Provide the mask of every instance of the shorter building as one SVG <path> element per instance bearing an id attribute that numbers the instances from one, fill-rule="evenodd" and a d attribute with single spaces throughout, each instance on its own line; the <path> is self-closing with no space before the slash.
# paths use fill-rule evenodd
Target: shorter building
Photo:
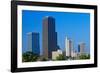
<path id="1" fill-rule="evenodd" d="M 78 44 L 78 53 L 81 55 L 85 53 L 85 43 L 82 42 Z"/>
<path id="2" fill-rule="evenodd" d="M 39 33 L 35 32 L 30 32 L 28 33 L 27 34 L 27 43 L 28 51 L 33 52 L 35 54 L 40 55 L 40 50 L 39 37 Z"/>
<path id="3" fill-rule="evenodd" d="M 76 58 L 78 56 L 77 52 L 73 49 L 71 52 L 71 56 L 72 58 Z"/>
<path id="4" fill-rule="evenodd" d="M 58 51 L 53 51 L 52 54 L 52 60 L 56 60 L 57 57 L 61 54 L 63 54 L 62 50 L 56 50 Z"/>

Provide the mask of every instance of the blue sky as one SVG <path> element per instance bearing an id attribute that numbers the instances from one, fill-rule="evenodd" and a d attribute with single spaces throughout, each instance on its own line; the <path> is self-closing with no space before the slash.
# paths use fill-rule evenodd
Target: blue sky
<path id="1" fill-rule="evenodd" d="M 63 51 L 65 48 L 65 41 L 66 35 L 67 37 L 72 39 L 74 44 L 74 47 L 77 51 L 78 47 L 78 43 L 80 42 L 84 42 L 86 45 L 86 49 L 85 47 L 86 52 L 89 52 L 90 48 L 90 14 L 88 13 L 83 13 L 67 12 L 58 12 L 38 11 L 27 10 L 23 10 L 22 13 L 22 48 L 23 52 L 27 51 L 28 50 L 27 47 L 27 33 L 30 32 L 39 32 L 40 36 L 40 48 L 42 53 L 42 21 L 45 16 L 51 16 L 55 18 L 56 23 L 55 23 L 57 35 L 58 40 L 58 44 Z"/>

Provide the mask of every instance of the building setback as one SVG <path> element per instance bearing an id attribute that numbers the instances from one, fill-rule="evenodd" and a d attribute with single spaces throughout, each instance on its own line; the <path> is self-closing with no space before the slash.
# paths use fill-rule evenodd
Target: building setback
<path id="1" fill-rule="evenodd" d="M 40 55 L 40 50 L 39 37 L 39 33 L 34 32 L 31 32 L 27 33 L 28 38 L 27 42 L 28 40 L 27 47 L 28 45 L 28 49 L 29 51 L 34 53 L 35 54 Z"/>
<path id="2" fill-rule="evenodd" d="M 55 19 L 54 18 L 50 16 L 47 16 L 43 18 L 43 30 L 42 35 L 43 33 L 42 39 L 43 37 L 42 41 L 43 39 L 43 55 L 45 58 L 52 59 L 52 51 L 57 51 L 57 32 L 55 30 Z"/>

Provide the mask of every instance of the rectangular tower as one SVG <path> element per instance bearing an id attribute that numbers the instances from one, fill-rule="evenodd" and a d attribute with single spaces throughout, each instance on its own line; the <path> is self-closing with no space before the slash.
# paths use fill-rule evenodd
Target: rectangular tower
<path id="1" fill-rule="evenodd" d="M 71 39 L 68 39 L 66 36 L 65 43 L 66 56 L 71 57 L 71 53 L 73 49 L 73 43 Z"/>
<path id="2" fill-rule="evenodd" d="M 55 32 L 55 19 L 54 18 L 50 16 L 47 16 L 43 18 L 43 37 L 42 35 L 43 39 L 43 56 L 46 58 L 51 59 L 52 57 L 52 51 L 56 51 L 57 49 L 57 32 Z"/>
<path id="3" fill-rule="evenodd" d="M 78 53 L 83 54 L 85 53 L 85 43 L 82 42 L 78 44 Z"/>
<path id="4" fill-rule="evenodd" d="M 28 41 L 27 45 L 28 43 L 27 47 L 28 45 L 28 49 L 29 51 L 34 53 L 35 54 L 40 55 L 40 50 L 39 37 L 39 33 L 34 32 L 30 32 L 28 33 L 27 34 L 28 38 L 27 42 Z"/>

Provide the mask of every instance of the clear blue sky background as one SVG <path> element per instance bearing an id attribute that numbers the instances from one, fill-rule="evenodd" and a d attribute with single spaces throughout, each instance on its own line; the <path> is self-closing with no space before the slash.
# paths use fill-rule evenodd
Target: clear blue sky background
<path id="1" fill-rule="evenodd" d="M 90 14 L 88 13 L 83 13 L 67 12 L 55 12 L 41 11 L 37 11 L 23 10 L 22 13 L 22 48 L 23 52 L 27 51 L 28 50 L 27 47 L 27 33 L 30 32 L 39 32 L 40 36 L 40 48 L 42 53 L 42 21 L 45 16 L 51 16 L 55 18 L 56 22 L 56 29 L 58 40 L 58 44 L 63 51 L 65 48 L 65 41 L 66 35 L 67 37 L 72 39 L 74 44 L 74 47 L 77 51 L 78 47 L 78 43 L 81 42 L 87 43 L 86 44 L 86 52 L 88 52 L 89 54 L 90 48 Z"/>

